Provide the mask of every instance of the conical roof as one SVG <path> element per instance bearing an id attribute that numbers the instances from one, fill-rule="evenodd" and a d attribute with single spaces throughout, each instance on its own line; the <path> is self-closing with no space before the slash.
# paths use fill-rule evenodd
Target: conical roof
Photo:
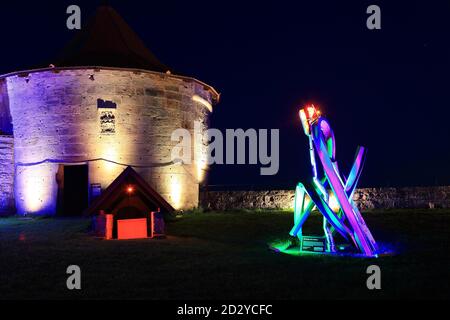
<path id="1" fill-rule="evenodd" d="M 132 68 L 142 69 L 160 72 L 166 72 L 170 69 L 159 61 L 155 56 L 145 45 L 139 37 L 116 11 L 111 6 L 103 5 L 98 8 L 96 14 L 89 21 L 87 25 L 82 28 L 64 50 L 61 56 L 54 62 L 55 66 L 60 67 L 90 66 L 109 67 Z"/>

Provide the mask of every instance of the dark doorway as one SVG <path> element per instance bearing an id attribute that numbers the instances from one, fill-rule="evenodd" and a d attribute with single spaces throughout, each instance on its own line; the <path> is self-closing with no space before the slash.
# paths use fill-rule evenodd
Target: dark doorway
<path id="1" fill-rule="evenodd" d="M 62 214 L 66 216 L 74 216 L 81 215 L 88 206 L 88 165 L 75 165 L 73 166 L 64 166 L 64 180 L 63 203 L 63 207 Z"/>

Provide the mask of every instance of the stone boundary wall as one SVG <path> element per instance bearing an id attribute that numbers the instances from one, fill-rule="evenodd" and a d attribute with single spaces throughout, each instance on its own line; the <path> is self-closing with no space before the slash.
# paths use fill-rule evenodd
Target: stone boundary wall
<path id="1" fill-rule="evenodd" d="M 8 136 L 0 135 L 0 215 L 10 213 L 14 211 L 14 145 L 14 139 L 12 136 Z"/>
<path id="2" fill-rule="evenodd" d="M 440 187 L 418 187 L 396 188 L 369 188 L 359 189 L 355 192 L 354 199 L 361 210 L 378 209 L 419 208 L 450 208 L 450 186 L 444 186 Z M 200 203 L 203 208 L 209 210 L 272 209 L 293 209 L 294 190 L 265 190 L 263 191 L 202 191 L 200 194 Z"/>

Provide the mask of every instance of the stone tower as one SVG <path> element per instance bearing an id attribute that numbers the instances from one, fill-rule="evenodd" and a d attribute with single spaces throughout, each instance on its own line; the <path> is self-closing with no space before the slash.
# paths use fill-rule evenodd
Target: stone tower
<path id="1" fill-rule="evenodd" d="M 117 177 L 127 166 L 131 166 L 164 198 L 176 209 L 188 209 L 198 206 L 199 183 L 203 180 L 206 168 L 204 163 L 206 148 L 200 139 L 193 139 L 191 151 L 196 160 L 189 164 L 171 163 L 171 150 L 178 143 L 171 140 L 172 131 L 181 128 L 188 129 L 194 138 L 194 122 L 199 123 L 201 130 L 206 130 L 208 113 L 212 111 L 211 106 L 219 100 L 219 94 L 211 87 L 193 78 L 172 74 L 167 67 L 160 63 L 124 21 L 111 7 L 102 6 L 67 48 L 63 56 L 49 67 L 12 73 L 0 76 L 0 211 L 16 210 L 18 214 L 53 214 L 82 209 L 73 194 L 86 195 L 88 204 Z"/>

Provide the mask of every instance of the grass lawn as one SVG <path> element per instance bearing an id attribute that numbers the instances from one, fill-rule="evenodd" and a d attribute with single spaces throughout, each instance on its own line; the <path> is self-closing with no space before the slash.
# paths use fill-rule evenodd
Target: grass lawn
<path id="1" fill-rule="evenodd" d="M 186 215 L 167 225 L 168 239 L 162 240 L 104 241 L 87 235 L 90 221 L 82 218 L 67 219 L 45 218 L 30 220 L 14 218 L 0 218 L 0 299 L 47 299 L 88 298 L 163 299 L 226 299 L 237 298 L 266 299 L 301 299 L 322 298 L 326 299 L 371 298 L 450 298 L 450 210 L 403 210 L 399 211 L 373 211 L 365 214 L 366 220 L 377 241 L 383 245 L 387 244 L 396 251 L 396 255 L 370 259 L 316 255 L 294 256 L 274 252 L 268 249 L 268 244 L 275 240 L 285 238 L 292 225 L 292 214 L 285 212 L 251 212 L 201 213 Z M 372 264 L 380 265 L 382 272 L 382 290 L 374 292 L 366 289 L 366 268 Z M 82 291 L 66 290 L 66 267 L 72 264 L 79 265 L 82 270 Z M 311 217 L 312 228 L 321 226 L 321 217 L 316 214 Z"/>

